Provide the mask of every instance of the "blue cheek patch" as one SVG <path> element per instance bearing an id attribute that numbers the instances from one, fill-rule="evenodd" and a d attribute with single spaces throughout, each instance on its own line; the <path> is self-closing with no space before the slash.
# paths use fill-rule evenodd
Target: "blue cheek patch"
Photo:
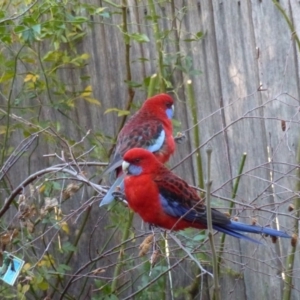
<path id="1" fill-rule="evenodd" d="M 158 151 L 162 146 L 165 140 L 165 135 L 166 135 L 164 130 L 162 130 L 157 138 L 152 145 L 148 146 L 146 149 L 153 153 L 154 152 Z"/>
<path id="2" fill-rule="evenodd" d="M 128 169 L 128 174 L 130 175 L 137 176 L 141 174 L 142 172 L 142 167 L 141 167 L 134 165 L 131 164 Z"/>
<path id="3" fill-rule="evenodd" d="M 166 113 L 168 118 L 171 119 L 172 119 L 174 112 L 172 108 L 168 108 L 167 110 L 166 108 Z"/>

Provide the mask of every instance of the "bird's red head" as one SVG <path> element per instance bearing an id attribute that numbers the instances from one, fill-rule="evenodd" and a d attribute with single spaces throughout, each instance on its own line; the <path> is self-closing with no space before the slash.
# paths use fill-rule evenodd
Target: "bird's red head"
<path id="1" fill-rule="evenodd" d="M 162 164 L 161 164 L 153 153 L 145 149 L 141 148 L 134 148 L 129 150 L 124 154 L 123 159 L 123 165 L 122 163 L 123 172 L 127 173 L 129 175 L 137 176 L 143 174 L 151 173 L 156 170 L 160 167 L 164 165 Z"/>
<path id="2" fill-rule="evenodd" d="M 172 97 L 167 94 L 162 93 L 147 99 L 144 103 L 142 107 L 142 109 L 152 113 L 162 118 L 164 118 L 167 116 L 170 120 L 173 116 L 174 108 L 174 101 Z"/>

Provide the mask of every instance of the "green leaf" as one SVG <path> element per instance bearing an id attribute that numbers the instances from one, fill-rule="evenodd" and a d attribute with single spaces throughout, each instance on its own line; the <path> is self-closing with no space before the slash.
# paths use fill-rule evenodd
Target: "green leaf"
<path id="1" fill-rule="evenodd" d="M 65 271 L 69 271 L 73 269 L 69 266 L 64 264 L 60 264 L 58 267 L 58 270 Z"/>
<path id="2" fill-rule="evenodd" d="M 100 16 L 102 16 L 104 18 L 109 18 L 110 17 L 110 13 L 106 11 L 100 14 Z"/>
<path id="3" fill-rule="evenodd" d="M 73 18 L 72 22 L 73 21 L 75 23 L 79 23 L 79 24 L 87 22 L 89 20 L 85 17 L 80 16 Z"/>
<path id="4" fill-rule="evenodd" d="M 3 135 L 7 133 L 7 126 L 1 125 L 0 126 L 0 135 Z"/>
<path id="5" fill-rule="evenodd" d="M 200 31 L 196 33 L 197 38 L 199 39 L 203 37 L 204 37 L 204 33 L 201 31 Z"/>
<path id="6" fill-rule="evenodd" d="M 44 279 L 42 282 L 38 284 L 39 289 L 44 290 L 44 291 L 48 290 L 49 285 Z"/>
<path id="7" fill-rule="evenodd" d="M 155 23 L 162 17 L 159 15 L 154 15 L 150 14 L 152 15 L 147 15 L 145 18 L 148 20 L 154 22 Z"/>
<path id="8" fill-rule="evenodd" d="M 31 14 L 27 14 L 24 18 L 23 20 L 24 24 L 28 26 L 29 27 L 34 26 L 36 24 L 36 20 L 33 18 Z"/>
<path id="9" fill-rule="evenodd" d="M 15 74 L 13 71 L 8 71 L 6 72 L 2 75 L 0 77 L 0 83 L 2 83 L 9 80 L 13 78 Z"/>
<path id="10" fill-rule="evenodd" d="M 149 59 L 141 57 L 141 58 L 136 59 L 141 62 L 148 62 L 149 60 Z"/>
<path id="11" fill-rule="evenodd" d="M 198 41 L 204 37 L 204 33 L 201 31 L 198 32 L 190 38 L 184 39 L 185 43 L 186 42 Z"/>
<path id="12" fill-rule="evenodd" d="M 121 8 L 121 5 L 119 5 L 113 2 L 114 1 L 107 0 L 105 0 L 103 1 L 115 7 L 116 8 Z"/>
<path id="13" fill-rule="evenodd" d="M 96 99 L 91 97 L 83 97 L 84 100 L 90 103 L 95 105 L 99 105 L 100 107 L 101 103 L 99 102 L 100 101 Z"/>
<path id="14" fill-rule="evenodd" d="M 181 122 L 173 118 L 172 121 L 173 126 L 176 127 L 181 127 Z"/>
<path id="15" fill-rule="evenodd" d="M 202 241 L 206 238 L 206 234 L 200 234 L 196 235 L 193 239 L 195 241 Z"/>
<path id="16" fill-rule="evenodd" d="M 26 29 L 26 30 L 22 32 L 21 36 L 24 41 L 29 43 L 33 42 L 34 38 L 35 34 L 34 36 L 33 30 L 30 29 L 32 28 L 30 28 Z"/>
<path id="17" fill-rule="evenodd" d="M 37 24 L 31 27 L 31 29 L 37 34 L 35 35 L 39 35 L 41 32 L 41 25 L 39 24 Z"/>
<path id="18" fill-rule="evenodd" d="M 95 14 L 101 14 L 104 10 L 108 9 L 105 7 L 99 7 L 95 10 Z"/>
<path id="19" fill-rule="evenodd" d="M 76 251 L 77 248 L 72 244 L 69 242 L 65 242 L 64 244 L 63 242 L 62 248 L 63 252 L 72 252 Z"/>
<path id="20" fill-rule="evenodd" d="M 86 60 L 90 58 L 90 55 L 87 53 L 83 53 L 80 57 L 81 59 Z"/>
<path id="21" fill-rule="evenodd" d="M 50 52 L 46 53 L 42 59 L 43 61 L 47 61 L 51 62 L 49 61 L 55 62 L 59 61 L 63 56 L 63 53 L 59 51 L 48 51 Z"/>
<path id="22" fill-rule="evenodd" d="M 133 81 L 129 81 L 126 80 L 124 81 L 128 86 L 136 88 L 138 87 L 140 87 L 143 85 L 141 83 Z"/>
<path id="23" fill-rule="evenodd" d="M 150 41 L 147 35 L 138 33 L 132 33 L 134 34 L 130 34 L 130 37 L 134 40 L 140 43 L 148 42 Z"/>
<path id="24" fill-rule="evenodd" d="M 18 25 L 20 26 L 16 26 L 14 29 L 14 32 L 17 34 L 19 34 L 25 31 L 26 29 L 26 27 L 22 25 Z"/>
<path id="25" fill-rule="evenodd" d="M 53 189 L 58 191 L 62 190 L 60 189 L 62 188 L 60 183 L 56 181 L 53 181 L 52 184 Z"/>
<path id="26" fill-rule="evenodd" d="M 118 117 L 130 114 L 130 111 L 126 110 L 123 110 L 115 108 L 111 108 L 107 109 L 104 113 L 105 114 L 112 112 L 118 112 Z"/>
<path id="27" fill-rule="evenodd" d="M 0 38 L 2 42 L 7 44 L 11 44 L 12 41 L 11 36 L 10 34 L 5 34 L 7 35 L 0 35 Z"/>
<path id="28" fill-rule="evenodd" d="M 143 81 L 143 85 L 146 87 L 148 87 L 150 83 L 151 77 L 152 76 L 147 76 L 149 77 L 145 77 Z"/>

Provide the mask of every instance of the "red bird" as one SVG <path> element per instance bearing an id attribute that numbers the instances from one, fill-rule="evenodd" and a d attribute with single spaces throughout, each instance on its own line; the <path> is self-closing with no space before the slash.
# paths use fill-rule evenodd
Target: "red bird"
<path id="1" fill-rule="evenodd" d="M 173 136 L 173 128 L 171 118 L 173 117 L 174 103 L 172 97 L 166 94 L 160 94 L 146 100 L 142 106 L 128 121 L 119 133 L 117 140 L 116 149 L 113 158 L 104 174 L 115 171 L 117 179 L 103 199 L 100 206 L 110 203 L 114 198 L 113 193 L 118 185 L 122 188 L 122 183 L 124 178 L 121 167 L 122 162 L 122 158 L 126 151 L 132 148 L 144 148 L 154 153 L 158 160 L 162 163 L 166 163 L 175 150 L 175 144 Z"/>
<path id="2" fill-rule="evenodd" d="M 125 195 L 131 209 L 138 213 L 145 222 L 167 229 L 180 230 L 190 227 L 201 229 L 207 229 L 207 222 L 206 207 L 194 189 L 183 180 L 169 170 L 150 152 L 144 149 L 138 148 L 134 148 L 125 153 L 122 165 L 123 171 L 126 175 L 124 181 Z M 212 209 L 212 224 L 214 229 L 232 236 L 258 243 L 259 242 L 239 232 L 244 232 L 260 234 L 264 233 L 273 236 L 288 238 L 291 237 L 284 232 L 270 228 L 253 225 L 248 225 L 243 223 L 232 221 L 219 211 Z"/>

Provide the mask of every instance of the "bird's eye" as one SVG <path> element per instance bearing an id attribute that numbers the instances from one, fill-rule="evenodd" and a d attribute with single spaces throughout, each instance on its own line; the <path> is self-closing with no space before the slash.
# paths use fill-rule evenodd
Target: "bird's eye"
<path id="1" fill-rule="evenodd" d="M 136 158 L 135 160 L 134 158 L 134 163 L 139 163 L 140 162 L 140 158 Z"/>
<path id="2" fill-rule="evenodd" d="M 167 102 L 166 105 L 167 108 L 171 108 L 173 104 L 171 102 Z"/>

